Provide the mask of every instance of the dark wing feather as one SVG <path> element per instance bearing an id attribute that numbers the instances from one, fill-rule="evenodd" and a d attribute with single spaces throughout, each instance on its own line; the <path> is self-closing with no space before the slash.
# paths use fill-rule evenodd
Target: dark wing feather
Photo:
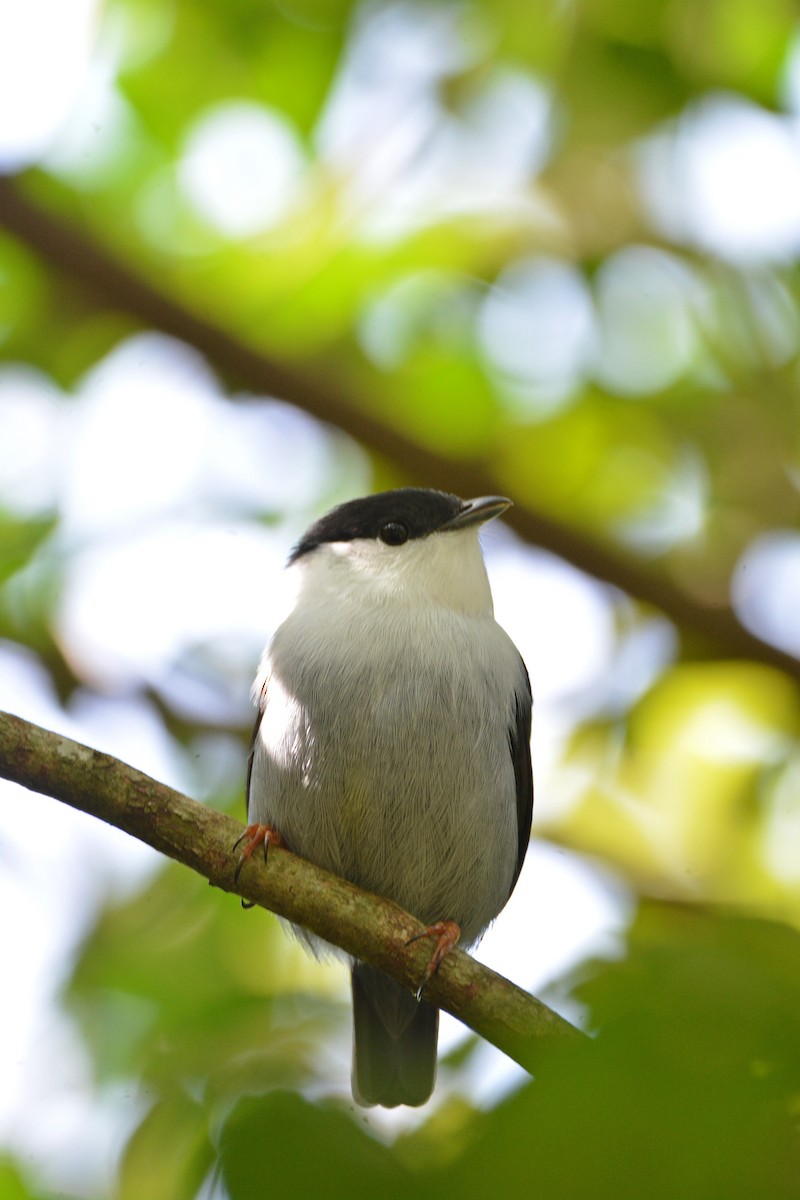
<path id="1" fill-rule="evenodd" d="M 518 836 L 518 850 L 516 867 L 510 891 L 515 887 L 521 871 L 529 843 L 533 808 L 533 784 L 530 745 L 532 714 L 532 697 L 529 677 L 524 661 L 520 658 L 524 680 L 524 690 L 516 692 L 514 722 L 509 731 L 509 743 L 516 784 Z"/>
<path id="2" fill-rule="evenodd" d="M 258 710 L 252 734 L 246 769 L 246 804 L 248 821 L 250 816 L 250 791 L 254 757 L 257 740 L 266 705 L 267 681 L 262 686 L 258 704 Z"/>

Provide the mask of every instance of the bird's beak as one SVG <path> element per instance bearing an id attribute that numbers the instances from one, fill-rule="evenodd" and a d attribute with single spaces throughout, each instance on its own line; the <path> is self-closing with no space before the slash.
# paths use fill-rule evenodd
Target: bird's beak
<path id="1" fill-rule="evenodd" d="M 500 515 L 510 507 L 512 503 L 509 499 L 497 496 L 488 496 L 464 501 L 462 507 L 454 517 L 441 526 L 442 530 L 462 529 L 473 525 L 482 524 Z"/>

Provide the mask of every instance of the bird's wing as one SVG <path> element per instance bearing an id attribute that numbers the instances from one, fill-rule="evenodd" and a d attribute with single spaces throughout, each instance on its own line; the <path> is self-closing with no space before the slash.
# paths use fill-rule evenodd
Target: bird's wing
<path id="1" fill-rule="evenodd" d="M 250 791 L 254 757 L 257 740 L 266 705 L 266 699 L 268 682 L 266 679 L 261 688 L 258 703 L 258 710 L 253 729 L 247 762 L 246 779 L 246 804 L 248 821 L 250 817 Z"/>
<path id="2" fill-rule="evenodd" d="M 530 745 L 532 710 L 532 697 L 529 677 L 524 661 L 520 658 L 524 682 L 524 686 L 516 692 L 514 719 L 509 729 L 509 744 L 515 776 L 516 788 L 518 834 L 518 850 L 516 867 L 510 891 L 514 889 L 522 868 L 529 842 L 533 807 L 533 783 Z"/>

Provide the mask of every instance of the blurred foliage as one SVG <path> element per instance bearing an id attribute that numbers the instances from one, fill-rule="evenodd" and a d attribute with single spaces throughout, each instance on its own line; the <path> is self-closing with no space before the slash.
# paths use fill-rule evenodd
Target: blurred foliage
<path id="1" fill-rule="evenodd" d="M 0 540 L 4 549 L 0 560 L 0 585 L 28 563 L 33 553 L 39 545 L 54 529 L 55 521 L 45 519 L 21 520 L 0 511 Z"/>
<path id="2" fill-rule="evenodd" d="M 538 1195 L 566 1200 L 577 1195 L 637 1197 L 797 1197 L 800 1193 L 800 1149 L 796 1129 L 800 1089 L 800 935 L 782 924 L 677 905 L 645 903 L 632 927 L 624 960 L 585 964 L 575 988 L 597 1037 L 578 1048 L 554 1050 L 536 1079 L 483 1114 L 453 1096 L 418 1129 L 381 1141 L 340 1099 L 303 1099 L 296 1086 L 316 1079 L 324 1094 L 326 1068 L 312 1053 L 329 1020 L 344 1017 L 338 1001 L 308 1013 L 305 1066 L 302 1002 L 284 1025 L 277 1017 L 294 989 L 277 996 L 261 949 L 249 954 L 229 896 L 212 905 L 175 872 L 173 890 L 196 896 L 164 914 L 171 901 L 163 882 L 124 908 L 108 914 L 86 948 L 72 987 L 72 1001 L 92 1042 L 105 1027 L 105 1047 L 94 1046 L 99 1069 L 123 1076 L 138 1062 L 147 1111 L 122 1159 L 119 1196 L 193 1196 L 216 1155 L 229 1195 L 241 1200 L 266 1194 L 380 1196 L 484 1196 L 491 1185 L 511 1196 Z M 131 1054 L 131 1064 L 120 1061 L 120 1044 Z M 174 944 L 190 931 L 176 959 Z"/>
<path id="3" fill-rule="evenodd" d="M 711 186 L 702 171 L 728 121 L 749 119 L 778 142 L 797 118 L 799 15 L 787 0 L 602 0 L 441 4 L 300 0 L 106 0 L 98 25 L 89 97 L 44 157 L 16 182 L 37 203 L 102 244 L 166 295 L 275 359 L 299 364 L 447 460 L 484 462 L 514 499 L 640 558 L 704 604 L 727 604 L 745 555 L 768 533 L 788 534 L 796 557 L 800 458 L 798 233 L 749 162 Z M 278 929 L 173 867 L 96 917 L 64 993 L 85 1042 L 99 1092 L 121 1082 L 140 1098 L 140 1116 L 120 1158 L 118 1197 L 194 1197 L 215 1171 L 236 1200 L 268 1194 L 435 1195 L 740 1197 L 800 1195 L 796 1132 L 800 1099 L 800 705 L 796 683 L 771 667 L 722 661 L 684 635 L 676 660 L 657 662 L 643 688 L 602 679 L 589 697 L 566 697 L 570 737 L 540 796 L 537 834 L 608 864 L 644 899 L 621 962 L 585 964 L 571 984 L 598 1036 L 592 1048 L 555 1058 L 540 1078 L 482 1112 L 463 1099 L 473 1046 L 442 1065 L 443 1100 L 416 1129 L 384 1138 L 332 1092 L 326 1047 L 345 1043 L 348 1017 L 339 973 L 316 972 Z M 239 800 L 248 721 L 243 702 L 255 651 L 223 630 L 210 648 L 187 636 L 162 672 L 104 677 L 64 622 L 63 598 L 80 555 L 109 552 L 131 532 L 123 525 L 76 531 L 62 464 L 85 412 L 87 382 L 138 329 L 122 294 L 113 306 L 48 265 L 48 257 L 3 231 L 0 240 L 0 444 L 7 476 L 19 415 L 13 398 L 34 380 L 53 423 L 54 464 L 33 500 L 25 460 L 0 502 L 0 638 L 30 648 L 71 712 L 90 695 L 135 697 L 154 714 L 197 791 L 226 807 Z M 285 430 L 274 459 L 316 479 L 298 498 L 244 499 L 214 478 L 186 508 L 194 516 L 262 528 L 340 498 L 364 462 L 345 441 L 317 433 L 303 451 Z M 753 576 L 746 593 L 780 616 L 782 595 L 773 575 Z M 0 1196 L 35 1195 L 14 1162 L 0 1160 Z M 610 678 L 625 658 L 632 606 L 613 600 L 619 620 Z M 378 483 L 404 481 L 403 462 L 377 462 Z M 126 464 L 125 441 L 108 456 L 108 488 Z M 269 407 L 254 405 L 246 437 L 256 445 Z M 140 530 L 148 538 L 176 515 L 167 503 Z M 127 586 L 143 598 L 161 585 L 129 571 Z M 262 141 L 237 143 L 243 112 Z M 153 419 L 153 446 L 167 436 Z"/>
<path id="4" fill-rule="evenodd" d="M 4 1158 L 0 1158 L 0 1194 L 6 1200 L 37 1200 L 37 1194 L 28 1187 L 16 1165 Z"/>
<path id="5" fill-rule="evenodd" d="M 585 725 L 573 740 L 569 761 L 590 780 L 574 810 L 555 824 L 554 833 L 568 844 L 617 864 L 650 893 L 750 905 L 788 917 L 800 925 L 796 847 L 781 855 L 779 830 L 780 796 L 788 787 L 795 795 L 800 712 L 796 689 L 780 673 L 750 664 L 718 663 L 676 666 L 651 689 L 625 723 L 599 722 Z"/>

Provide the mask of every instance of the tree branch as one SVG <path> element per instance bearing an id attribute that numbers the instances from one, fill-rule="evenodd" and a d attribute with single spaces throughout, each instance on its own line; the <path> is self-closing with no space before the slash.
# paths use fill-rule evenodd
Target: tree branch
<path id="1" fill-rule="evenodd" d="M 337 385 L 334 372 L 327 366 L 301 368 L 271 359 L 163 294 L 129 269 L 88 235 L 36 205 L 12 180 L 0 178 L 0 224 L 27 243 L 55 269 L 70 276 L 103 306 L 129 313 L 149 327 L 158 328 L 191 345 L 211 361 L 222 376 L 253 392 L 281 397 L 323 421 L 336 425 L 374 452 L 398 464 L 410 478 L 466 496 L 492 494 L 500 486 L 488 463 L 462 461 L 435 452 L 371 415 L 368 399 Z M 800 660 L 751 634 L 740 623 L 730 606 L 703 602 L 674 585 L 668 578 L 592 536 L 521 503 L 510 510 L 505 519 L 525 539 L 563 558 L 581 570 L 659 609 L 679 626 L 700 635 L 713 654 L 768 663 L 800 681 Z"/>
<path id="2" fill-rule="evenodd" d="M 257 856 L 244 865 L 237 885 L 233 881 L 236 856 L 232 848 L 243 827 L 232 818 L 190 799 L 112 757 L 0 711 L 0 776 L 55 798 L 119 828 L 206 877 L 212 885 L 237 894 L 304 927 L 356 957 L 380 968 L 414 991 L 428 959 L 425 943 L 405 944 L 423 928 L 417 920 L 392 903 L 368 893 L 282 849 L 271 848 L 267 868 Z M 580 1032 L 538 1000 L 458 949 L 448 955 L 426 989 L 426 996 L 528 1069 L 535 1069 L 543 1050 L 557 1040 L 582 1038 Z"/>

